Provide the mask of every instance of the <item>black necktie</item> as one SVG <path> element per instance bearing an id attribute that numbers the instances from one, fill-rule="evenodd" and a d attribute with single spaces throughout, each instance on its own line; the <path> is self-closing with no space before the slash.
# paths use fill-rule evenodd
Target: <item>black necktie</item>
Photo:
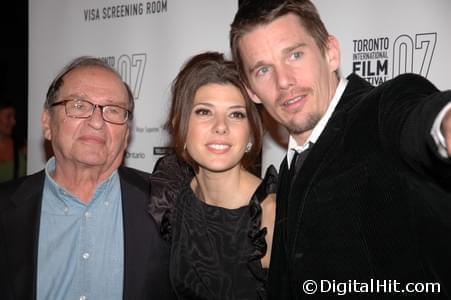
<path id="1" fill-rule="evenodd" d="M 290 182 L 294 178 L 301 168 L 309 152 L 313 145 L 313 143 L 309 143 L 309 147 L 300 153 L 299 154 L 296 150 L 292 150 L 296 152 L 295 153 L 290 164 L 289 174 L 290 178 Z"/>
<path id="2" fill-rule="evenodd" d="M 295 164 L 295 170 L 296 174 L 298 173 L 302 166 L 311 148 L 311 146 L 299 154 L 297 156 Z"/>
<path id="3" fill-rule="evenodd" d="M 296 166 L 297 160 L 299 156 L 299 152 L 293 149 L 294 153 L 294 154 L 290 163 L 289 170 L 289 177 L 291 181 L 292 177 L 296 174 Z"/>

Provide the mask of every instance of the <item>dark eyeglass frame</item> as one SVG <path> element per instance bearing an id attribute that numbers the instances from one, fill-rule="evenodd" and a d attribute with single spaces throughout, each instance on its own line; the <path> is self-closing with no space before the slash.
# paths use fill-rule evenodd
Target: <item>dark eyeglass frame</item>
<path id="1" fill-rule="evenodd" d="M 66 99 L 50 104 L 50 107 L 54 107 L 56 106 L 63 105 L 65 106 L 65 110 L 66 116 L 73 118 L 82 119 L 86 119 L 91 118 L 96 108 L 99 107 L 101 113 L 102 119 L 106 122 L 119 125 L 125 124 L 129 118 L 130 113 L 132 112 L 127 109 L 118 105 L 103 105 L 95 104 L 87 100 L 81 99 Z M 82 102 L 90 104 L 92 107 L 92 109 L 88 116 L 75 116 L 68 113 L 67 108 L 67 103 L 71 103 L 69 102 Z M 115 108 L 119 108 L 125 110 L 126 114 L 125 119 L 123 122 L 116 122 L 109 120 L 104 117 L 104 110 L 111 107 Z"/>

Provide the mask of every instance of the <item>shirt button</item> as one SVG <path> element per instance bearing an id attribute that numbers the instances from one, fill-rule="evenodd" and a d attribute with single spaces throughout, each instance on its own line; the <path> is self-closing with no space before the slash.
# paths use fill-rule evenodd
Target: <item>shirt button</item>
<path id="1" fill-rule="evenodd" d="M 83 259 L 87 260 L 90 256 L 90 254 L 88 253 L 83 253 L 82 258 L 83 256 Z"/>
<path id="2" fill-rule="evenodd" d="M 83 295 L 80 297 L 80 300 L 87 300 L 87 297 Z"/>
<path id="3" fill-rule="evenodd" d="M 109 206 L 109 202 L 107 201 L 106 200 L 104 204 L 106 205 L 104 206 Z"/>
<path id="4" fill-rule="evenodd" d="M 85 217 L 87 218 L 91 217 L 91 213 L 89 211 L 85 213 Z"/>

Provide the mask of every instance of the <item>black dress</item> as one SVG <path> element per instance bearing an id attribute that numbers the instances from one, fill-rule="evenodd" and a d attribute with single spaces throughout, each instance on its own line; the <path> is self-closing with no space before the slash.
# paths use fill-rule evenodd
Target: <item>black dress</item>
<path id="1" fill-rule="evenodd" d="M 265 240 L 266 228 L 260 229 L 261 221 L 261 203 L 269 193 L 274 193 L 276 189 L 277 172 L 274 167 L 268 168 L 265 177 L 250 200 L 248 205 L 235 209 L 228 209 L 209 205 L 197 198 L 191 189 L 189 184 L 193 176 L 183 163 L 176 160 L 175 156 L 168 156 L 158 162 L 151 178 L 153 205 L 150 209 L 151 214 L 160 224 L 162 234 L 171 244 L 170 271 L 170 279 L 176 293 L 180 299 L 265 299 L 266 270 L 263 269 L 260 260 L 266 252 L 267 245 Z"/>

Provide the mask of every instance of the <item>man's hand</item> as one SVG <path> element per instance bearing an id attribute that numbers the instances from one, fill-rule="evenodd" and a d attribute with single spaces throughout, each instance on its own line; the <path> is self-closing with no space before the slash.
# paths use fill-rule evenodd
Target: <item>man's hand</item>
<path id="1" fill-rule="evenodd" d="M 445 115 L 442 121 L 441 128 L 442 133 L 445 139 L 445 141 L 447 149 L 448 157 L 451 157 L 451 108 Z"/>

